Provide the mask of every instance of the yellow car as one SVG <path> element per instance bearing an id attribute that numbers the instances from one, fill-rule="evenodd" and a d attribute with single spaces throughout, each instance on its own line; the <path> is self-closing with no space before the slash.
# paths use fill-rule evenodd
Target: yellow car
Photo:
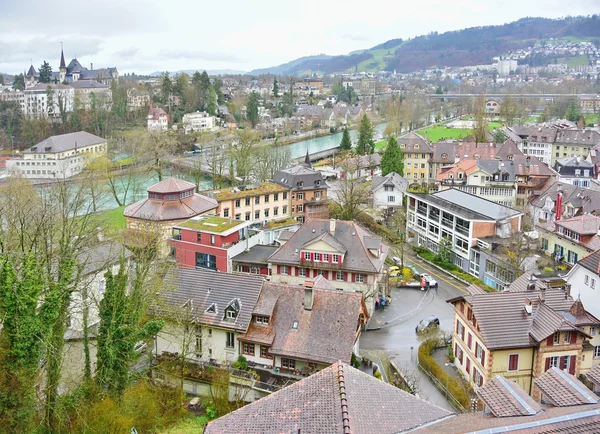
<path id="1" fill-rule="evenodd" d="M 390 277 L 396 277 L 400 275 L 401 273 L 401 272 L 400 268 L 396 266 L 391 266 L 393 267 L 389 267 L 388 272 Z"/>

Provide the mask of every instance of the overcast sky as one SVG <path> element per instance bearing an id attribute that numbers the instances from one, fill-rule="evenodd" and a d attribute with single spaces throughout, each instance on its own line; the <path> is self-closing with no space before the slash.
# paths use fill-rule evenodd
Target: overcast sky
<path id="1" fill-rule="evenodd" d="M 346 54 L 351 51 L 370 47 L 394 38 L 408 38 L 435 31 L 441 32 L 475 26 L 500 24 L 528 16 L 557 17 L 600 13 L 600 0 L 422 0 L 412 1 L 390 0 L 306 0 L 299 2 L 272 0 L 230 0 L 226 2 L 203 0 L 144 1 L 140 0 L 104 0 L 99 2 L 75 0 L 62 0 L 58 3 L 45 0 L 0 1 L 0 72 L 18 73 L 29 67 L 31 60 L 36 68 L 46 59 L 56 71 L 60 58 L 60 41 L 64 43 L 66 62 L 76 56 L 85 67 L 93 62 L 95 68 L 116 66 L 121 72 L 149 73 L 155 71 L 190 69 L 232 69 L 244 71 L 281 64 L 302 56 L 316 54 Z"/>

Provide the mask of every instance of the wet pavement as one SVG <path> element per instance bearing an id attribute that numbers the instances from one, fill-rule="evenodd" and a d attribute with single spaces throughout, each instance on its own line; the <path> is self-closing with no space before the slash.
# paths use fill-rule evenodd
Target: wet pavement
<path id="1" fill-rule="evenodd" d="M 426 272 L 432 275 L 439 283 L 439 288 L 422 291 L 418 289 L 404 289 L 396 288 L 392 289 L 392 303 L 383 310 L 379 310 L 375 312 L 369 323 L 367 331 L 363 332 L 360 338 L 360 349 L 384 351 L 398 366 L 402 370 L 419 376 L 420 397 L 443 408 L 454 411 L 454 409 L 441 393 L 432 385 L 425 375 L 418 370 L 416 363 L 419 343 L 415 332 L 415 328 L 420 320 L 430 315 L 436 315 L 440 321 L 440 327 L 446 331 L 451 331 L 453 327 L 453 306 L 445 301 L 464 293 L 465 286 L 421 261 L 405 257 L 405 263 L 414 265 L 420 272 Z"/>

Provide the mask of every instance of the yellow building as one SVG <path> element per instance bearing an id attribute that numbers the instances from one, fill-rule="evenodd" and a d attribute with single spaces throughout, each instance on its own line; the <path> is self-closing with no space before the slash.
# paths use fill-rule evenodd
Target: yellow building
<path id="1" fill-rule="evenodd" d="M 533 380 L 553 366 L 577 376 L 590 370 L 595 361 L 595 346 L 600 344 L 598 333 L 600 321 L 586 311 L 580 300 L 575 301 L 567 294 L 568 289 L 556 288 L 545 289 L 541 281 L 532 281 L 524 291 L 496 293 L 488 293 L 473 285 L 469 288 L 470 294 L 449 300 L 455 307 L 452 341 L 456 367 L 476 390 L 498 375 L 515 382 L 536 399 L 537 393 L 533 386 Z"/>
<path id="2" fill-rule="evenodd" d="M 404 153 L 404 167 L 405 177 L 410 184 L 430 183 L 429 168 L 429 163 L 433 155 L 433 150 L 427 140 L 420 135 L 414 132 L 410 132 L 397 138 L 397 140 Z M 434 173 L 432 181 L 436 180 Z"/>
<path id="3" fill-rule="evenodd" d="M 578 260 L 587 256 L 600 248 L 600 236 L 598 236 L 600 229 L 600 218 L 593 215 L 583 215 L 568 219 L 555 221 L 555 222 L 540 223 L 535 227 L 540 231 L 541 246 L 544 251 L 549 255 L 553 256 L 557 261 L 563 261 L 572 265 L 576 264 Z"/>

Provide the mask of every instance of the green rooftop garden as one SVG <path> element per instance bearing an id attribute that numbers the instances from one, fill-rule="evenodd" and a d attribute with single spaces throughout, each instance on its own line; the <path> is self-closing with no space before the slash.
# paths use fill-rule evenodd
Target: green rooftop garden
<path id="1" fill-rule="evenodd" d="M 242 191 L 236 192 L 231 188 L 227 188 L 216 191 L 213 192 L 213 197 L 220 201 L 254 196 L 280 192 L 284 192 L 289 190 L 288 188 L 272 182 L 263 182 L 258 188 L 248 189 Z"/>
<path id="2" fill-rule="evenodd" d="M 221 233 L 240 225 L 242 225 L 244 222 L 238 220 L 216 216 L 207 216 L 196 219 L 191 219 L 179 225 L 179 227 L 217 233 Z"/>
<path id="3" fill-rule="evenodd" d="M 269 228 L 273 228 L 291 225 L 297 223 L 296 219 L 292 217 L 282 220 L 268 222 L 267 227 Z"/>

